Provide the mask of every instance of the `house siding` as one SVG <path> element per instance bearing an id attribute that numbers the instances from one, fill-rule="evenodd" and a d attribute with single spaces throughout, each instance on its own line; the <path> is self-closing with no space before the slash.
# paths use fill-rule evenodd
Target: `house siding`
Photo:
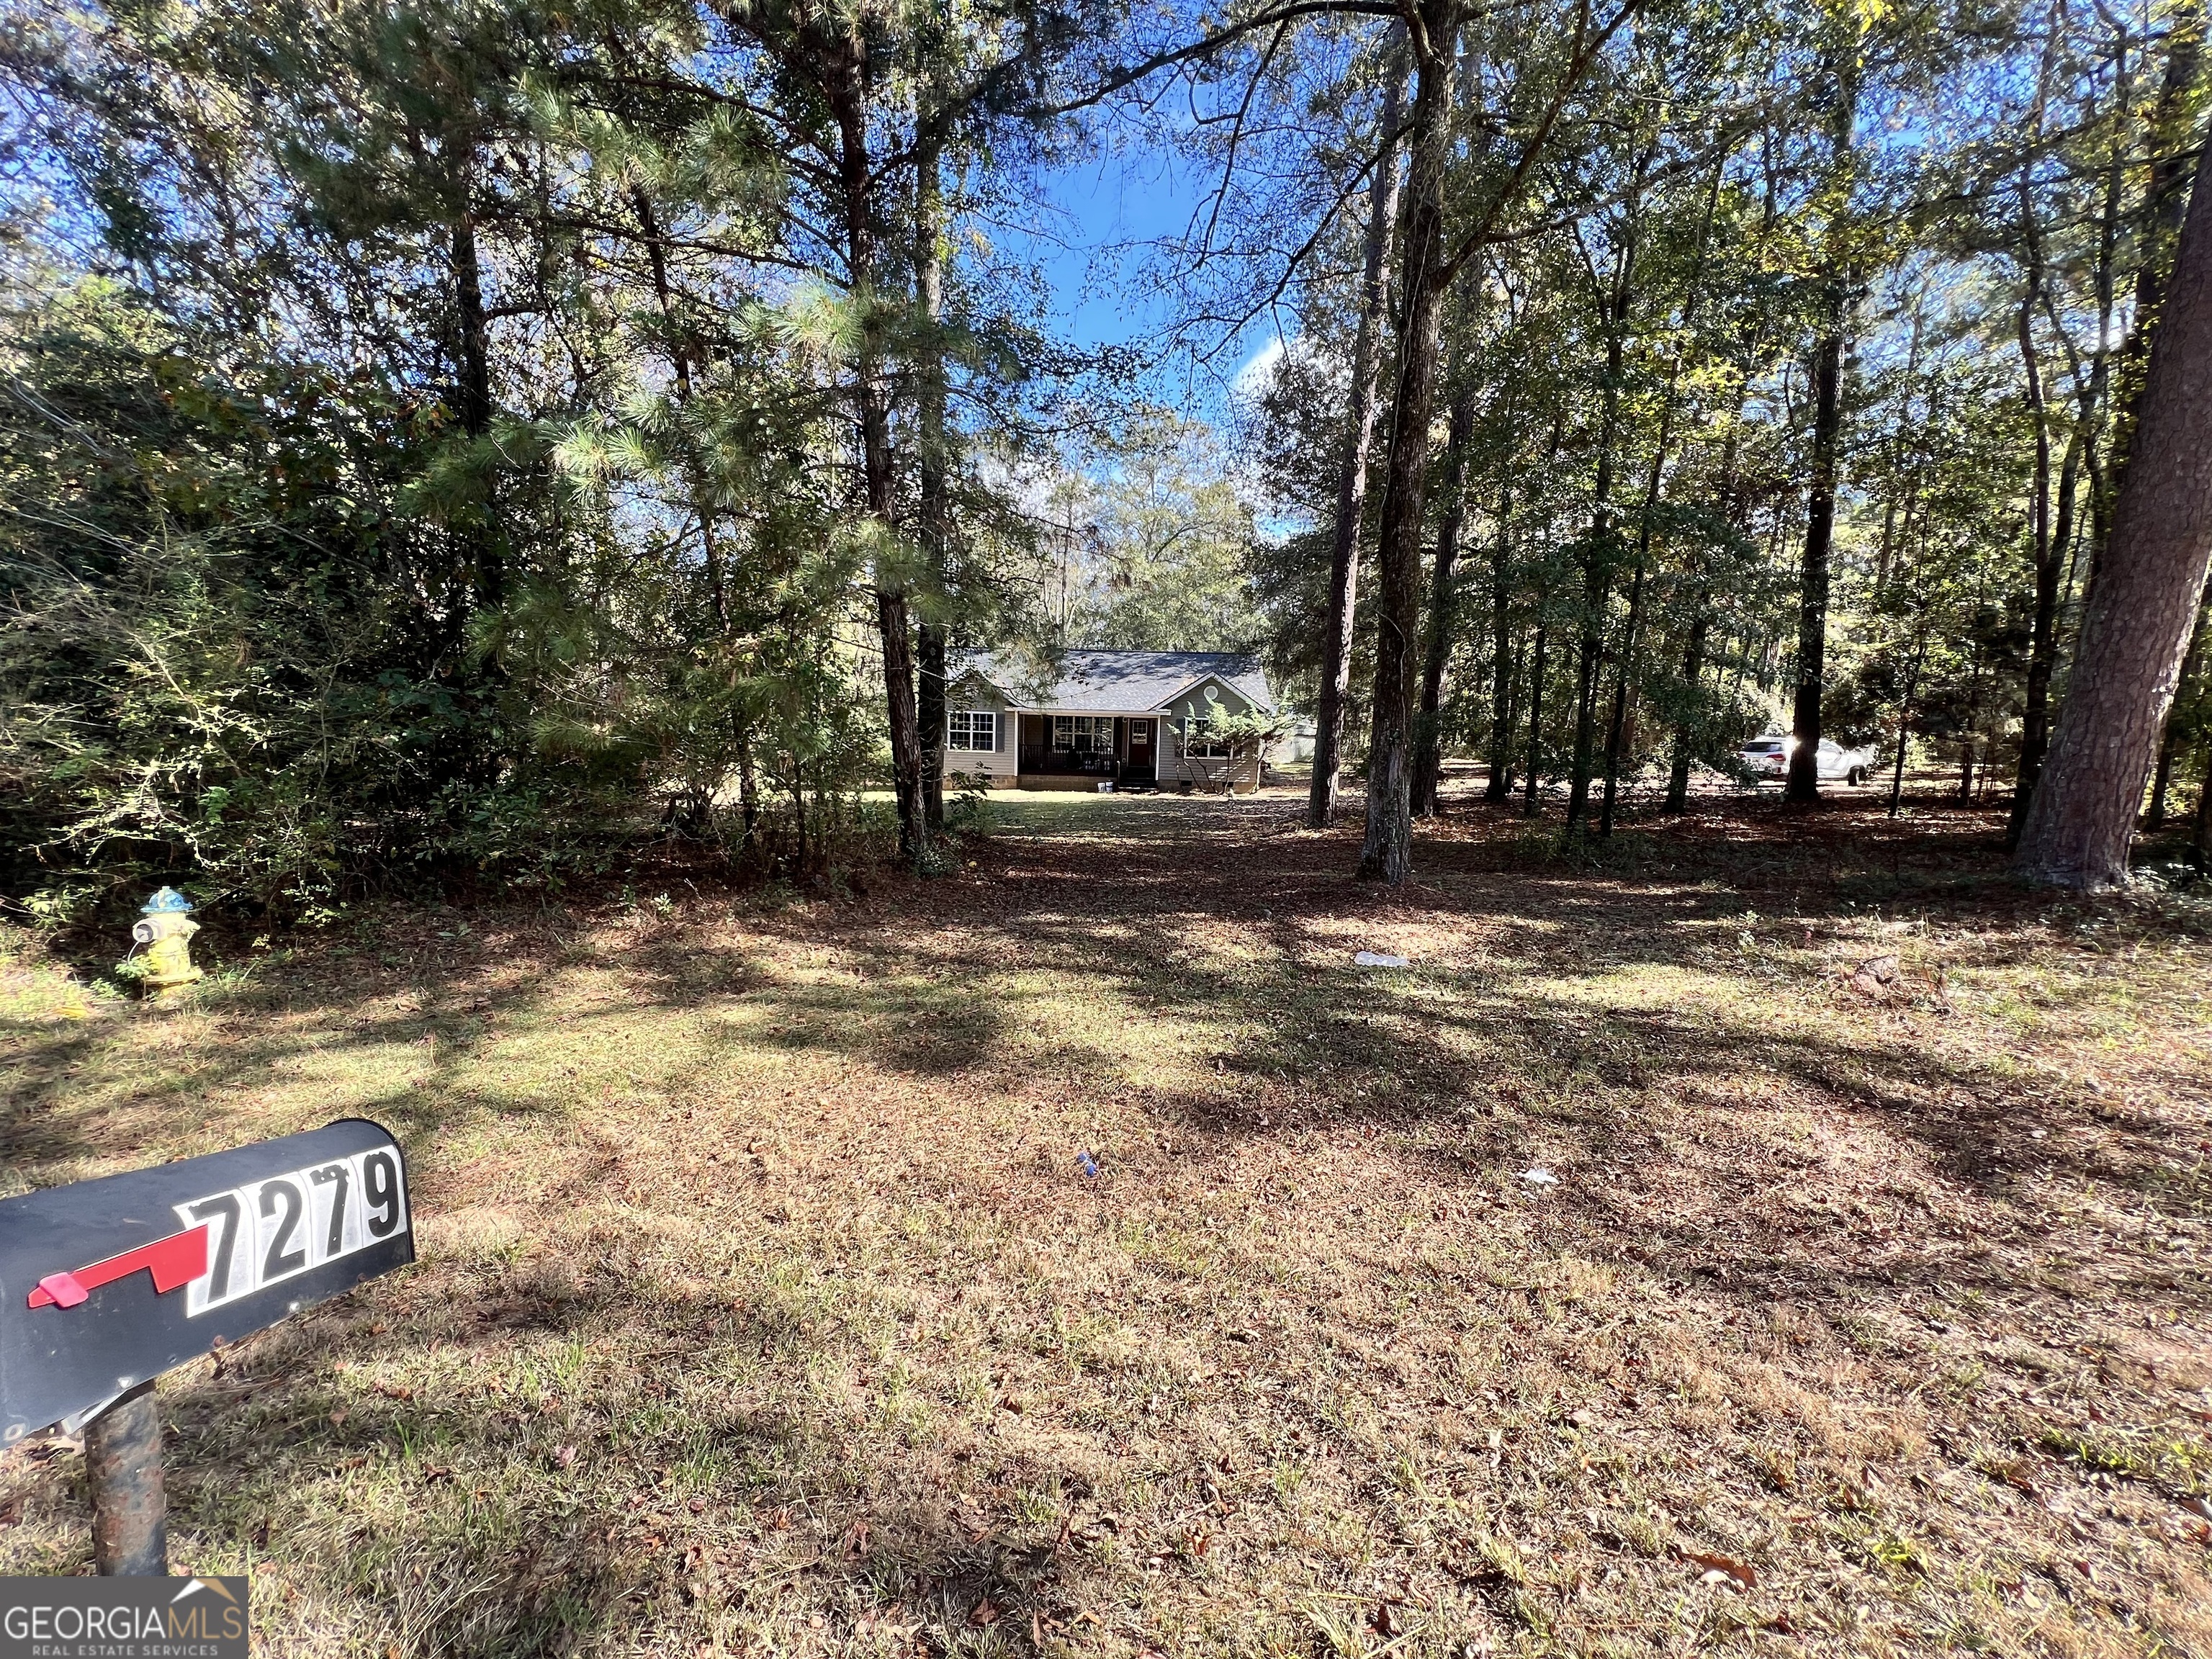
<path id="1" fill-rule="evenodd" d="M 1249 714 L 1255 705 L 1226 679 L 1212 678 L 1176 696 L 1168 707 L 1162 722 L 1164 741 L 1161 753 L 1160 781 L 1163 787 L 1219 787 L 1231 762 L 1217 758 L 1192 758 L 1183 753 L 1184 722 L 1216 708 L 1237 714 Z M 1256 752 L 1233 763 L 1233 787 L 1237 793 L 1250 793 L 1259 787 L 1261 762 Z"/>
<path id="2" fill-rule="evenodd" d="M 949 782 L 956 775 L 988 777 L 990 788 L 1014 787 L 1018 763 L 1018 718 L 1011 713 L 1003 696 L 979 678 L 970 677 L 947 688 L 947 714 L 963 711 L 988 711 L 995 714 L 997 746 L 994 750 L 944 750 L 943 775 Z"/>

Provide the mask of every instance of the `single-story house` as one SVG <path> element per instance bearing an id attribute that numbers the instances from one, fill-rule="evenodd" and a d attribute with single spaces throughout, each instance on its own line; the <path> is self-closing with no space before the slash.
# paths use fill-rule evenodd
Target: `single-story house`
<path id="1" fill-rule="evenodd" d="M 1026 664 L 1008 653 L 967 653 L 948 662 L 945 775 L 988 779 L 989 787 L 1091 789 L 1108 782 L 1118 788 L 1258 788 L 1262 759 L 1249 744 L 1238 752 L 1210 729 L 1218 715 L 1277 712 L 1264 675 L 1251 658 L 1224 653 L 1085 649 L 1063 652 L 1052 665 Z"/>

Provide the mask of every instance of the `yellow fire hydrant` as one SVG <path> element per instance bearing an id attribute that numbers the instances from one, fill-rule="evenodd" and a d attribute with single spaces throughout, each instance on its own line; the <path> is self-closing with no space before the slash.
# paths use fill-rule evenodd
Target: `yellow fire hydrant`
<path id="1" fill-rule="evenodd" d="M 204 976 L 204 970 L 191 963 L 188 941 L 200 928 L 187 915 L 192 907 L 184 896 L 165 885 L 142 908 L 142 918 L 131 929 L 136 947 L 143 947 L 145 966 L 139 981 L 149 994 L 156 995 L 196 981 Z"/>

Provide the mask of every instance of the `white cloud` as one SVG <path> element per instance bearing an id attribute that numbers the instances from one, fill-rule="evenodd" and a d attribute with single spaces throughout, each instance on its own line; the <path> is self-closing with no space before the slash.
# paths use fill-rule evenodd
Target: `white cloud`
<path id="1" fill-rule="evenodd" d="M 1235 373 L 1231 382 L 1232 395 L 1240 399 L 1255 399 L 1267 390 L 1277 366 L 1290 349 L 1284 338 L 1278 334 L 1259 348 Z"/>

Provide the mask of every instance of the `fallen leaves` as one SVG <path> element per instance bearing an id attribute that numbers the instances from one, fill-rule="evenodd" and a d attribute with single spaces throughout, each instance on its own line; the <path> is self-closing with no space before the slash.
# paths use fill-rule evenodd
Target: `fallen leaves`
<path id="1" fill-rule="evenodd" d="M 1684 1550 L 1678 1553 L 1682 1560 L 1702 1569 L 1701 1582 L 1709 1585 L 1727 1585 L 1747 1589 L 1756 1588 L 1759 1581 L 1756 1569 L 1749 1564 L 1724 1554 Z"/>

